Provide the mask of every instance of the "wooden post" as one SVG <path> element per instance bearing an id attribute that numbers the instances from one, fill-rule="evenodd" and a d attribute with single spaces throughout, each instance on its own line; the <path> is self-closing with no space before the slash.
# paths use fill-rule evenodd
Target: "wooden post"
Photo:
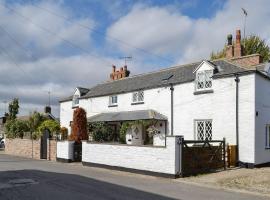
<path id="1" fill-rule="evenodd" d="M 224 166 L 224 170 L 226 170 L 226 148 L 225 147 L 226 143 L 226 139 L 224 137 L 223 139 L 223 154 Z"/>

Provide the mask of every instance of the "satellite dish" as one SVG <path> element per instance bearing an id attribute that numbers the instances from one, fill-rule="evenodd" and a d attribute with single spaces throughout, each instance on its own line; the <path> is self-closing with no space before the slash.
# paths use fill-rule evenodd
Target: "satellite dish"
<path id="1" fill-rule="evenodd" d="M 266 63 L 264 68 L 264 72 L 266 72 L 268 76 L 269 75 L 270 77 L 270 63 L 268 63 L 270 62 Z"/>

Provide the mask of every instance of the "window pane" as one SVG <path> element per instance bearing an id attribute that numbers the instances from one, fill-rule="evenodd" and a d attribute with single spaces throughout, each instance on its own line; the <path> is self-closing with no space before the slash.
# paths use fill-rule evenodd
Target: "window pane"
<path id="1" fill-rule="evenodd" d="M 204 140 L 204 122 L 202 121 L 197 121 L 196 125 L 197 123 L 197 139 L 200 140 Z"/>
<path id="2" fill-rule="evenodd" d="M 208 140 L 212 140 L 212 122 L 210 121 L 206 121 L 205 124 L 205 139 Z"/>
<path id="3" fill-rule="evenodd" d="M 135 102 L 137 102 L 138 97 L 138 93 L 136 92 L 134 92 L 133 95 L 132 101 Z"/>
<path id="4" fill-rule="evenodd" d="M 138 92 L 138 101 L 144 101 L 144 93 L 145 92 L 142 91 Z"/>

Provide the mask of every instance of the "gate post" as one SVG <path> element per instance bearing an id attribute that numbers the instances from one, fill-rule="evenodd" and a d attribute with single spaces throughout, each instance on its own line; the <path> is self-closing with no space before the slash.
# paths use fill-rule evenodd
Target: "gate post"
<path id="1" fill-rule="evenodd" d="M 184 136 L 179 136 L 178 145 L 179 143 L 179 158 L 180 156 L 179 161 L 179 174 L 182 178 L 183 176 L 183 171 L 182 167 L 183 157 L 183 148 Z"/>
<path id="2" fill-rule="evenodd" d="M 224 170 L 226 170 L 226 140 L 227 139 L 223 138 L 223 143 L 222 141 L 223 145 L 223 156 L 224 166 Z"/>

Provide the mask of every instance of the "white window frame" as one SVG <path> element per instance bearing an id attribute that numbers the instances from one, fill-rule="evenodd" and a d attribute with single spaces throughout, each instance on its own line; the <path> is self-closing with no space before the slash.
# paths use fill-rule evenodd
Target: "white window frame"
<path id="1" fill-rule="evenodd" d="M 213 139 L 213 126 L 212 119 L 197 119 L 199 120 L 194 120 L 194 136 L 195 140 L 206 140 L 206 139 L 210 141 Z"/>
<path id="2" fill-rule="evenodd" d="M 79 105 L 79 97 L 81 96 L 77 95 L 73 95 L 72 103 L 72 107 L 75 107 Z"/>
<path id="3" fill-rule="evenodd" d="M 265 130 L 265 147 L 266 149 L 270 149 L 270 124 L 267 124 Z"/>
<path id="4" fill-rule="evenodd" d="M 213 70 L 207 70 L 203 71 L 198 71 L 196 74 L 195 87 L 195 91 L 211 90 L 213 85 L 212 77 L 213 75 Z"/>
<path id="5" fill-rule="evenodd" d="M 144 102 L 144 91 L 135 91 L 137 92 L 133 92 L 132 95 L 132 103 L 139 103 Z"/>
<path id="6" fill-rule="evenodd" d="M 118 96 L 117 95 L 113 95 L 109 97 L 109 105 L 118 105 Z M 115 102 L 115 100 L 116 100 L 116 101 Z"/>

